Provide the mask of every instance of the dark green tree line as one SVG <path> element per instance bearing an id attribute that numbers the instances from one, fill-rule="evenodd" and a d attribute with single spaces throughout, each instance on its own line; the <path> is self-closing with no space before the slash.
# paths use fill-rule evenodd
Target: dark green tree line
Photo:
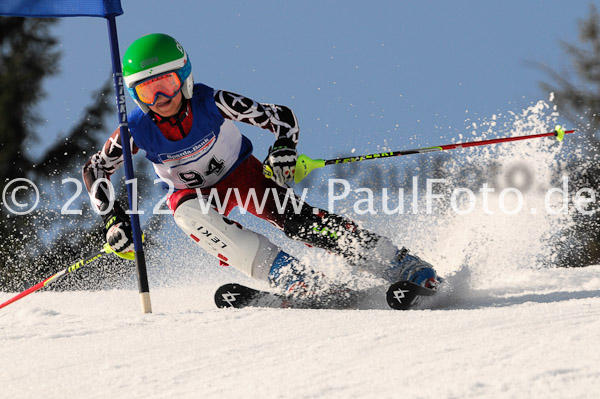
<path id="1" fill-rule="evenodd" d="M 570 69 L 559 71 L 543 66 L 551 81 L 542 83 L 540 87 L 547 92 L 553 92 L 560 115 L 568 119 L 578 132 L 577 142 L 583 150 L 569 161 L 570 192 L 576 193 L 580 188 L 590 188 L 596 191 L 596 196 L 600 195 L 600 137 L 600 18 L 597 8 L 590 4 L 590 13 L 586 18 L 579 21 L 579 44 L 563 43 L 564 49 L 571 63 Z M 583 266 L 593 264 L 600 264 L 600 215 L 597 197 L 591 205 L 592 215 L 575 214 L 575 225 L 568 233 L 568 239 L 557 245 L 559 264 L 566 266 Z"/>
<path id="2" fill-rule="evenodd" d="M 60 56 L 57 46 L 57 40 L 51 35 L 51 29 L 58 21 L 53 19 L 1 17 L 0 22 L 0 179 L 2 190 L 12 180 L 18 178 L 29 178 L 40 188 L 42 200 L 36 210 L 26 215 L 16 215 L 8 210 L 6 206 L 0 206 L 0 290 L 17 291 L 42 279 L 69 265 L 73 260 L 88 253 L 96 251 L 103 240 L 101 226 L 96 217 L 90 217 L 88 201 L 82 201 L 80 206 L 84 207 L 82 215 L 62 215 L 56 201 L 64 190 L 61 181 L 65 176 L 80 179 L 82 166 L 90 155 L 99 148 L 101 141 L 112 129 L 103 122 L 107 116 L 114 113 L 114 89 L 110 78 L 90 97 L 90 105 L 84 108 L 81 119 L 66 135 L 45 151 L 39 160 L 32 160 L 26 145 L 36 141 L 36 128 L 41 125 L 37 107 L 44 94 L 42 89 L 44 80 L 58 72 Z"/>

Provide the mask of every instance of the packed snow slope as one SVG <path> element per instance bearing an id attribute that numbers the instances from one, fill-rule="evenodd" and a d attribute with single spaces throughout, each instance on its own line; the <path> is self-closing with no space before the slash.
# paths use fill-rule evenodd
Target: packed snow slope
<path id="1" fill-rule="evenodd" d="M 449 280 L 453 292 L 442 292 L 434 309 L 402 312 L 384 309 L 369 310 L 215 309 L 212 298 L 216 283 L 152 290 L 154 314 L 141 315 L 135 289 L 92 292 L 39 292 L 9 306 L 0 312 L 0 380 L 1 398 L 222 398 L 227 397 L 276 398 L 596 398 L 600 389 L 600 266 L 586 268 L 530 270 L 483 290 L 468 288 L 465 274 Z M 11 296 L 2 292 L 0 302 Z"/>

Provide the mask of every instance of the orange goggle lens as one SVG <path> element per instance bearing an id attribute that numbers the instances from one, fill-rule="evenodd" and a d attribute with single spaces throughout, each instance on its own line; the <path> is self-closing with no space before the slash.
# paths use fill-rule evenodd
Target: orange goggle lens
<path id="1" fill-rule="evenodd" d="M 179 76 L 174 72 L 170 72 L 147 80 L 135 86 L 134 90 L 138 100 L 147 105 L 154 105 L 159 94 L 169 98 L 174 97 L 179 91 L 182 85 Z"/>

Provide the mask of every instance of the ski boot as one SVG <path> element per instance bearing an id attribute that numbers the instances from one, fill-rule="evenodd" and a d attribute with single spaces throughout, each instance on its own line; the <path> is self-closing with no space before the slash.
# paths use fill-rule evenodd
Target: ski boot
<path id="1" fill-rule="evenodd" d="M 277 289 L 281 295 L 300 297 L 313 296 L 318 294 L 320 286 L 319 282 L 320 278 L 319 274 L 301 264 L 299 260 L 283 251 L 280 251 L 273 262 L 269 275 L 269 281 L 273 287 Z"/>
<path id="2" fill-rule="evenodd" d="M 384 272 L 383 278 L 392 283 L 400 281 L 408 281 L 427 288 L 436 290 L 442 279 L 438 277 L 432 265 L 413 255 L 408 254 L 408 250 L 404 248 L 397 251 L 392 261 L 391 267 Z"/>
<path id="3" fill-rule="evenodd" d="M 282 251 L 276 256 L 270 271 L 269 278 L 271 285 L 277 289 L 279 294 L 287 298 L 294 303 L 296 307 L 315 308 L 346 308 L 354 306 L 358 298 L 357 293 L 349 289 L 345 284 L 334 282 L 329 279 L 322 273 L 318 272 L 303 264 L 296 258 Z"/>

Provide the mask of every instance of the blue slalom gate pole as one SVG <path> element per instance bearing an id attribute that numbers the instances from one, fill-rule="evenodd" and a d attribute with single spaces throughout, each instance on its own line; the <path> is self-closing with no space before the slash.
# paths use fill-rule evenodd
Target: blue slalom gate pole
<path id="1" fill-rule="evenodd" d="M 133 198 L 138 194 L 133 189 L 131 182 L 135 178 L 134 175 L 130 144 L 130 133 L 128 127 L 126 101 L 123 77 L 118 42 L 115 15 L 106 16 L 108 26 L 110 47 L 112 62 L 114 84 L 116 93 L 116 101 L 118 112 L 121 142 L 123 151 L 125 175 L 128 195 L 129 209 L 132 210 Z M 149 292 L 149 287 L 144 253 L 143 248 L 142 236 L 138 213 L 131 212 L 130 216 L 135 252 L 135 260 L 141 304 L 143 313 L 152 313 Z"/>
<path id="2" fill-rule="evenodd" d="M 73 17 L 78 16 L 101 17 L 106 18 L 108 23 L 109 38 L 117 105 L 127 187 L 129 211 L 131 210 L 134 197 L 138 193 L 134 193 L 131 184 L 134 178 L 130 144 L 130 135 L 128 127 L 125 94 L 118 43 L 115 17 L 124 13 L 119 0 L 87 0 L 83 1 L 65 0 L 0 0 L 0 15 L 24 17 Z M 130 213 L 135 252 L 135 260 L 138 278 L 138 283 L 143 313 L 151 313 L 151 307 L 148 282 L 139 217 L 137 213 Z"/>

